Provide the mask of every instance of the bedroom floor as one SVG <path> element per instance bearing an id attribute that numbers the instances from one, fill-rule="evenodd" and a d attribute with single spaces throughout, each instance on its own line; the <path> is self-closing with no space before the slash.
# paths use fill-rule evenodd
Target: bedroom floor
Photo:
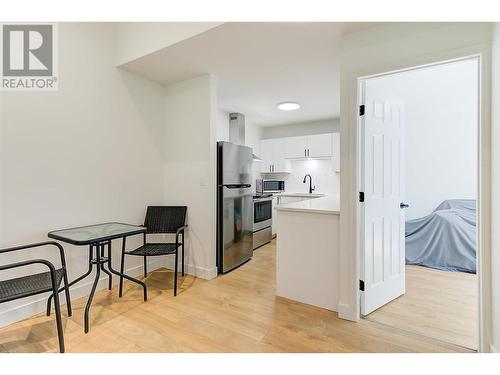
<path id="1" fill-rule="evenodd" d="M 459 272 L 448 272 L 417 266 L 406 266 L 406 294 L 400 297 L 365 317 L 365 319 L 426 336 L 475 350 L 478 348 L 478 296 L 478 280 L 477 275 Z"/>

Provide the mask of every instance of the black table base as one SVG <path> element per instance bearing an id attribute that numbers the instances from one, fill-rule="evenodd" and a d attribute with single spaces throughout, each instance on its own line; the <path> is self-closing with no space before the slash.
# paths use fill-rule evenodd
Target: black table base
<path id="1" fill-rule="evenodd" d="M 89 315 L 92 302 L 100 277 L 101 270 L 109 276 L 108 289 L 111 290 L 112 286 L 112 274 L 114 274 L 141 285 L 143 287 L 144 301 L 147 301 L 147 287 L 145 283 L 137 279 L 131 277 L 121 272 L 117 271 L 112 268 L 112 257 L 111 240 L 90 244 L 89 249 L 88 270 L 81 276 L 69 283 L 68 288 L 84 279 L 91 274 L 94 264 L 96 269 L 96 273 L 92 288 L 86 304 L 84 316 L 84 330 L 87 334 L 89 330 Z M 54 295 L 50 295 L 47 304 L 47 316 L 49 316 L 51 311 L 51 302 Z M 105 250 L 107 247 L 107 256 L 105 256 Z M 122 241 L 126 241 L 124 237 Z M 106 264 L 108 269 L 105 268 Z"/>

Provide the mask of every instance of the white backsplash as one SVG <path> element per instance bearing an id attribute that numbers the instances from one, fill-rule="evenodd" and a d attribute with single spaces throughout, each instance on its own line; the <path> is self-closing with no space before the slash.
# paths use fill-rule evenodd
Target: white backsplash
<path id="1" fill-rule="evenodd" d="M 302 182 L 306 174 L 310 174 L 312 177 L 313 186 L 316 186 L 314 193 L 330 195 L 339 195 L 340 183 L 340 173 L 334 172 L 333 167 L 332 160 L 321 160 L 312 159 L 308 160 L 291 160 L 291 167 L 292 173 L 288 174 L 265 174 L 262 178 L 275 179 L 283 179 L 285 182 L 285 192 L 290 193 L 308 193 L 309 183 L 309 178 L 305 184 Z"/>

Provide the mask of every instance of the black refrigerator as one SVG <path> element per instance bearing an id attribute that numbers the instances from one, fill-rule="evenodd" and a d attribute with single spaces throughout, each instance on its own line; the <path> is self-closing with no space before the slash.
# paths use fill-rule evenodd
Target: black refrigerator
<path id="1" fill-rule="evenodd" d="M 252 148 L 227 142 L 217 142 L 217 265 L 219 273 L 226 273 L 246 262 L 253 256 L 253 207 L 252 172 Z"/>

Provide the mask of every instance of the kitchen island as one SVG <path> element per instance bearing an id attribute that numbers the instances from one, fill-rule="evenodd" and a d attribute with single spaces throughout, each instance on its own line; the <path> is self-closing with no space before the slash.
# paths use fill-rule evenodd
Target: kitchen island
<path id="1" fill-rule="evenodd" d="M 338 294 L 338 272 L 340 203 L 338 197 L 325 196 L 325 197 L 303 200 L 298 202 L 280 205 L 276 207 L 278 219 L 277 254 L 276 270 L 277 274 L 277 295 L 283 297 L 334 311 L 337 311 Z"/>

